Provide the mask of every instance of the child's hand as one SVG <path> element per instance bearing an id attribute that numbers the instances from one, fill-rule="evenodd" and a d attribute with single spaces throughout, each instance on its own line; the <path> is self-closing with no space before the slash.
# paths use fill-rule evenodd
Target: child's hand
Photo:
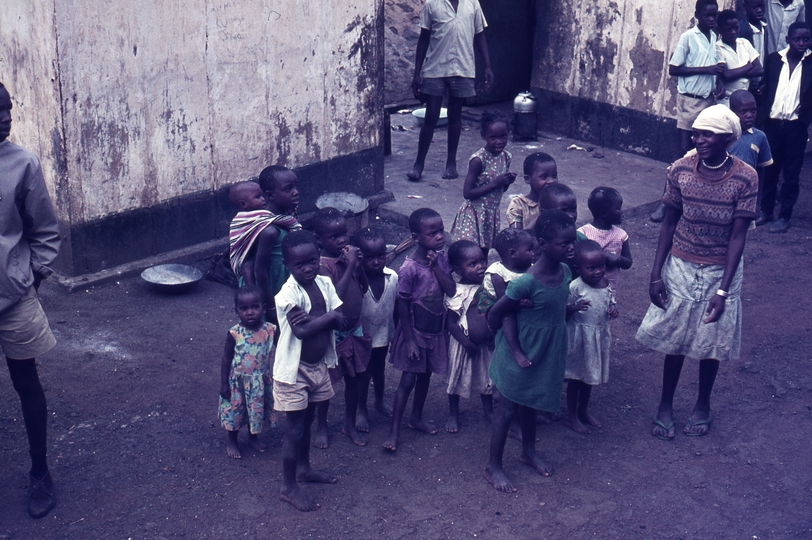
<path id="1" fill-rule="evenodd" d="M 223 383 L 221 383 L 220 392 L 220 397 L 221 397 L 225 400 L 230 400 L 231 396 L 230 388 L 228 383 L 227 381 Z"/>
<path id="2" fill-rule="evenodd" d="M 309 322 L 312 318 L 300 307 L 296 306 L 289 311 L 286 316 L 289 324 L 293 326 L 304 323 Z"/>
<path id="3" fill-rule="evenodd" d="M 571 315 L 577 312 L 586 311 L 591 305 L 590 301 L 584 300 L 580 300 L 573 304 L 567 305 L 567 314 Z"/>
<path id="4" fill-rule="evenodd" d="M 721 62 L 714 65 L 706 67 L 706 74 L 711 75 L 719 76 L 724 74 L 726 65 L 722 62 Z"/>
<path id="5" fill-rule="evenodd" d="M 519 300 L 519 307 L 522 308 L 533 308 L 534 306 L 534 302 L 530 299 L 524 298 L 526 299 L 523 299 Z"/>
<path id="6" fill-rule="evenodd" d="M 478 346 L 472 342 L 469 341 L 468 343 L 463 345 L 464 349 L 465 349 L 469 356 L 476 356 L 479 352 L 479 346 Z"/>
<path id="7" fill-rule="evenodd" d="M 417 362 L 420 358 L 419 353 L 419 348 L 414 340 L 407 340 L 405 344 L 406 353 L 407 359 L 413 362 Z"/>
<path id="8" fill-rule="evenodd" d="M 506 172 L 496 177 L 494 181 L 496 185 L 506 188 L 512 184 L 515 180 L 518 174 L 511 172 Z"/>
<path id="9" fill-rule="evenodd" d="M 426 254 L 429 263 L 429 267 L 434 267 L 436 264 L 438 257 L 438 255 L 436 251 L 432 250 L 428 250 Z"/>
<path id="10" fill-rule="evenodd" d="M 523 352 L 519 351 L 512 351 L 511 354 L 518 365 L 522 368 L 526 368 L 531 366 L 532 364 Z"/>
<path id="11" fill-rule="evenodd" d="M 340 309 L 336 309 L 328 313 L 332 314 L 334 324 L 336 329 L 342 329 L 346 324 L 346 317 Z"/>
<path id="12" fill-rule="evenodd" d="M 360 249 L 357 247 L 348 245 L 343 248 L 341 258 L 346 264 L 354 269 L 360 266 L 362 259 L 362 255 Z"/>
<path id="13" fill-rule="evenodd" d="M 615 319 L 619 317 L 619 310 L 618 310 L 616 305 L 613 305 L 608 308 L 607 312 L 610 318 L 611 319 Z"/>

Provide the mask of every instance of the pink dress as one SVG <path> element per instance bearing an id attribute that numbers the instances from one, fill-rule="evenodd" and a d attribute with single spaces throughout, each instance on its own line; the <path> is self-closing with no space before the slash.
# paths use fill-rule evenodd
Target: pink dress
<path id="1" fill-rule="evenodd" d="M 599 229 L 590 224 L 586 224 L 579 229 L 588 239 L 597 242 L 606 253 L 621 254 L 623 243 L 629 239 L 628 234 L 622 229 L 614 225 L 608 230 Z M 617 292 L 620 270 L 617 266 L 606 270 L 605 274 L 610 282 L 610 286 L 613 291 Z"/>

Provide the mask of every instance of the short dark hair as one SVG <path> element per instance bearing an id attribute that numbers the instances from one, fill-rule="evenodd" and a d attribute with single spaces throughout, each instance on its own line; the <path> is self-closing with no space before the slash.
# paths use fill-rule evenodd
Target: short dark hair
<path id="1" fill-rule="evenodd" d="M 729 103 L 731 110 L 740 106 L 741 106 L 743 102 L 753 100 L 751 101 L 755 102 L 755 98 L 752 93 L 746 90 L 734 90 L 729 97 Z"/>
<path id="2" fill-rule="evenodd" d="M 796 21 L 788 27 L 787 36 L 788 37 L 796 30 L 800 29 L 804 29 L 810 31 L 809 25 L 805 22 L 800 21 Z"/>
<path id="3" fill-rule="evenodd" d="M 311 244 L 318 250 L 318 245 L 313 234 L 308 231 L 300 230 L 294 231 L 287 234 L 283 240 L 281 248 L 283 259 L 287 260 L 290 251 L 302 245 Z"/>
<path id="4" fill-rule="evenodd" d="M 509 249 L 515 249 L 524 241 L 528 241 L 532 242 L 534 238 L 530 231 L 517 228 L 508 228 L 499 232 L 495 238 L 493 246 L 499 255 L 501 259 L 506 259 L 509 255 Z"/>
<path id="5" fill-rule="evenodd" d="M 523 163 L 523 173 L 528 176 L 532 174 L 537 164 L 551 162 L 555 164 L 555 160 L 549 155 L 545 153 L 541 152 L 537 152 L 531 154 L 526 157 Z"/>
<path id="6" fill-rule="evenodd" d="M 718 5 L 717 0 L 697 0 L 695 6 L 695 13 L 699 13 L 701 9 L 708 5 L 713 5 L 718 7 Z"/>
<path id="7" fill-rule="evenodd" d="M 385 236 L 379 228 L 373 227 L 365 227 L 357 230 L 353 235 L 351 241 L 352 245 L 359 247 L 362 242 L 372 242 L 380 240 L 385 241 Z"/>
<path id="8" fill-rule="evenodd" d="M 506 114 L 498 110 L 487 110 L 482 113 L 480 123 L 481 131 L 484 132 L 493 124 L 501 122 L 505 123 L 509 130 L 510 127 L 510 123 Z"/>
<path id="9" fill-rule="evenodd" d="M 602 212 L 609 210 L 611 206 L 621 199 L 621 195 L 616 189 L 609 187 L 602 186 L 593 189 L 588 198 L 587 205 L 594 218 L 600 216 Z"/>
<path id="10" fill-rule="evenodd" d="M 588 253 L 592 253 L 597 252 L 604 253 L 604 252 L 600 245 L 595 241 L 586 239 L 588 240 L 583 240 L 575 244 L 575 260 L 577 263 L 582 254 Z"/>
<path id="11" fill-rule="evenodd" d="M 263 300 L 263 293 L 262 289 L 258 285 L 245 285 L 239 288 L 235 291 L 234 298 L 235 308 L 239 299 L 250 295 L 257 295 L 262 302 Z"/>
<path id="12" fill-rule="evenodd" d="M 248 180 L 250 181 L 244 181 L 233 184 L 229 189 L 229 201 L 232 205 L 236 207 L 239 202 L 242 198 L 244 189 L 250 185 L 253 184 L 262 189 L 256 182 Z"/>
<path id="13" fill-rule="evenodd" d="M 738 17 L 735 11 L 727 9 L 720 12 L 717 17 L 717 27 L 719 27 L 724 23 L 732 19 L 738 21 Z"/>
<path id="14" fill-rule="evenodd" d="M 333 207 L 326 207 L 318 210 L 314 215 L 311 221 L 311 224 L 315 234 L 320 235 L 324 232 L 325 228 L 329 225 L 346 219 L 343 212 Z"/>
<path id="15" fill-rule="evenodd" d="M 282 173 L 291 171 L 288 168 L 280 165 L 271 165 L 262 170 L 259 176 L 259 183 L 263 192 L 271 192 L 275 189 L 278 175 Z"/>
<path id="16" fill-rule="evenodd" d="M 540 192 L 539 195 L 539 205 L 541 209 L 548 208 L 551 204 L 553 199 L 560 196 L 576 196 L 570 187 L 565 184 L 558 182 L 547 184 Z"/>
<path id="17" fill-rule="evenodd" d="M 420 234 L 423 222 L 433 218 L 441 217 L 439 213 L 433 209 L 429 208 L 419 208 L 411 213 L 408 221 L 410 232 L 414 234 Z"/>
<path id="18" fill-rule="evenodd" d="M 463 255 L 467 250 L 476 249 L 481 253 L 481 248 L 475 243 L 469 240 L 458 240 L 450 245 L 447 256 L 449 262 L 452 267 L 459 267 L 463 261 Z"/>
<path id="19" fill-rule="evenodd" d="M 543 210 L 537 219 L 534 229 L 536 236 L 539 240 L 551 241 L 561 232 L 570 228 L 574 228 L 574 224 L 567 214 L 559 210 Z"/>

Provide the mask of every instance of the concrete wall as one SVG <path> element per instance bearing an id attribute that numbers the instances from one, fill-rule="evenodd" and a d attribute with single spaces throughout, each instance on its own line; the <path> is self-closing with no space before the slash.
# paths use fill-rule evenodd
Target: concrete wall
<path id="1" fill-rule="evenodd" d="M 542 127 L 595 143 L 615 147 L 666 160 L 674 158 L 676 79 L 668 76 L 668 61 L 681 34 L 693 25 L 694 0 L 674 0 L 666 2 L 652 2 L 644 0 L 536 0 L 536 30 L 531 84 L 540 100 L 540 120 Z M 719 9 L 733 8 L 736 0 L 722 0 Z"/>
<path id="2" fill-rule="evenodd" d="M 294 0 L 209 0 L 122 2 L 86 2 L 78 0 L 48 0 L 32 3 L 8 2 L 0 14 L 0 80 L 6 81 L 16 105 L 12 139 L 40 154 L 68 243 L 60 264 L 72 274 L 94 271 L 134 259 L 222 236 L 231 213 L 221 190 L 227 185 L 258 174 L 265 165 L 279 163 L 301 171 L 302 211 L 312 210 L 315 198 L 324 191 L 351 189 L 365 196 L 383 190 L 382 126 L 383 0 L 343 0 L 339 3 L 317 3 Z"/>

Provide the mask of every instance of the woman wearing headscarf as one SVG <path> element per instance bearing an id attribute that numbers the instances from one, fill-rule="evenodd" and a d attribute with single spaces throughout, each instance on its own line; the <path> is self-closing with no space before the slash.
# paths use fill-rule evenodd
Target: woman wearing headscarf
<path id="1" fill-rule="evenodd" d="M 662 440 L 674 439 L 673 397 L 686 356 L 699 359 L 699 392 L 695 406 L 683 431 L 687 436 L 702 436 L 708 432 L 710 424 L 710 398 L 720 361 L 739 358 L 741 334 L 741 311 L 742 255 L 749 223 L 757 217 L 756 206 L 758 183 L 756 172 L 741 160 L 727 153 L 727 149 L 742 135 L 738 117 L 722 104 L 704 109 L 693 124 L 692 138 L 697 152 L 673 163 L 669 170 L 663 202 L 666 208 L 652 270 L 649 292 L 652 303 L 636 334 L 637 341 L 665 355 L 662 394 L 652 434 Z"/>

